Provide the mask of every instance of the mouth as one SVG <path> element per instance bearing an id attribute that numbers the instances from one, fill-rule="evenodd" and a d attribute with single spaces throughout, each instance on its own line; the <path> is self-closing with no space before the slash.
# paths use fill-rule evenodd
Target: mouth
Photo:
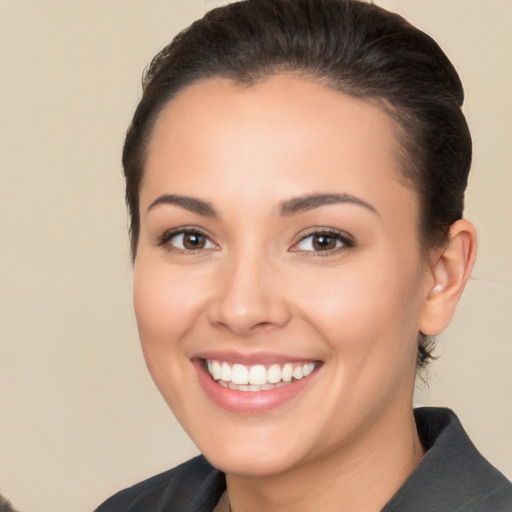
<path id="1" fill-rule="evenodd" d="M 276 363 L 268 365 L 259 364 L 253 365 L 247 365 L 240 363 L 233 363 L 212 359 L 203 359 L 203 366 L 210 376 L 212 380 L 216 381 L 220 386 L 234 390 L 246 392 L 252 392 L 269 391 L 281 387 L 288 386 L 309 376 L 319 367 L 321 363 L 317 361 L 288 362 L 281 364 Z"/>

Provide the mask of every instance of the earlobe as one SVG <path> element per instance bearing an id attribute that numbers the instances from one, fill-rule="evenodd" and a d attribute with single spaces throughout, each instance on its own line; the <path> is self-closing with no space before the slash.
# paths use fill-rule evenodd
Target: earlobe
<path id="1" fill-rule="evenodd" d="M 438 251 L 430 266 L 432 279 L 429 279 L 420 320 L 420 332 L 426 335 L 436 335 L 444 331 L 449 324 L 473 267 L 476 255 L 476 230 L 472 223 L 462 218 L 450 227 L 449 239 L 445 246 Z"/>

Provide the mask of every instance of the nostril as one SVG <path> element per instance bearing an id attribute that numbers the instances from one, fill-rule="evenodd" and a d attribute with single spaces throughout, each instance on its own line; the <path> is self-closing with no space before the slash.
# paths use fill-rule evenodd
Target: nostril
<path id="1" fill-rule="evenodd" d="M 271 329 L 276 326 L 270 322 L 268 322 L 264 321 L 266 322 L 261 322 L 254 325 L 251 329 L 252 331 L 259 330 L 266 330 Z"/>

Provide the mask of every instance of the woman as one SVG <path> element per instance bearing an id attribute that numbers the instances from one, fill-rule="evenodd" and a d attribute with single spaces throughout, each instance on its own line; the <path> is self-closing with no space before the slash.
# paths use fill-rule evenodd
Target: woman
<path id="1" fill-rule="evenodd" d="M 97 511 L 397 511 L 512 511 L 512 485 L 479 455 L 450 410 L 411 408 L 416 372 L 431 359 L 432 338 L 447 327 L 474 264 L 476 245 L 475 228 L 461 216 L 471 157 L 471 140 L 462 111 L 463 91 L 457 73 L 434 41 L 395 14 L 356 0 L 249 0 L 212 11 L 181 34 L 154 59 L 145 76 L 144 93 L 126 138 L 123 157 L 134 261 L 134 304 L 144 355 L 156 386 L 203 455 L 110 498 Z"/>

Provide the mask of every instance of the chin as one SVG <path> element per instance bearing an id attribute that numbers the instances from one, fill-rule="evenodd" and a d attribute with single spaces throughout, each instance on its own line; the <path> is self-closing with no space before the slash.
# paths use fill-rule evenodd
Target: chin
<path id="1" fill-rule="evenodd" d="M 254 477 L 254 478 L 271 476 L 283 473 L 293 468 L 298 462 L 289 457 L 284 454 L 272 453 L 258 450 L 256 454 L 254 450 L 243 451 L 233 450 L 228 450 L 228 453 L 203 453 L 212 466 L 227 474 L 246 477 Z"/>
<path id="2" fill-rule="evenodd" d="M 250 425 L 242 421 L 239 425 L 235 419 L 233 427 L 228 426 L 224 429 L 211 429 L 218 431 L 216 435 L 196 436 L 196 443 L 201 452 L 211 465 L 227 474 L 249 477 L 264 477 L 284 473 L 298 466 L 310 457 L 311 452 L 315 451 L 313 433 L 308 435 L 307 431 L 282 425 Z"/>

